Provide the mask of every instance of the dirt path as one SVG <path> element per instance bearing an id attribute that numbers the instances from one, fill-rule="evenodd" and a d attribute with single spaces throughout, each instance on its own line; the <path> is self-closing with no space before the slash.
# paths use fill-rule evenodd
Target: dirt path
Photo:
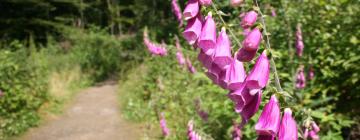
<path id="1" fill-rule="evenodd" d="M 117 95 L 117 86 L 107 84 L 102 86 L 90 88 L 79 93 L 71 106 L 67 109 L 63 115 L 53 120 L 51 120 L 38 128 L 35 128 L 29 131 L 21 140 L 139 140 L 141 135 L 141 129 L 139 125 L 135 125 L 125 121 L 121 118 Z"/>

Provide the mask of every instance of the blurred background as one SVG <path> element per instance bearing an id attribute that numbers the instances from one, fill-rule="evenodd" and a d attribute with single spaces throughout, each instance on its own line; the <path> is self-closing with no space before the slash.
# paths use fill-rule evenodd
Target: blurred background
<path id="1" fill-rule="evenodd" d="M 197 53 L 181 36 L 183 28 L 179 26 L 171 10 L 171 0 L 0 0 L 0 139 L 6 139 L 24 134 L 29 128 L 37 126 L 50 114 L 62 114 L 63 106 L 69 102 L 79 90 L 109 79 L 114 79 L 118 81 L 119 102 L 122 115 L 129 121 L 140 123 L 147 126 L 143 136 L 152 139 L 163 139 L 160 135 L 152 136 L 151 132 L 161 133 L 158 127 L 159 113 L 164 112 L 169 127 L 172 133 L 169 139 L 184 139 L 186 135 L 186 125 L 189 120 L 193 119 L 199 132 L 207 139 L 231 139 L 232 122 L 239 120 L 239 115 L 232 110 L 233 104 L 226 97 L 227 92 L 213 84 L 205 75 L 201 65 L 196 61 Z M 276 63 L 284 89 L 294 96 L 294 101 L 287 104 L 293 107 L 299 126 L 305 118 L 303 112 L 310 109 L 310 115 L 321 126 L 320 139 L 358 139 L 360 135 L 360 80 L 360 0 L 281 0 L 277 1 L 259 0 L 261 9 L 266 16 L 266 22 L 270 37 Z M 239 15 L 253 6 L 251 1 L 245 1 L 241 7 L 229 7 L 229 0 L 217 0 L 216 3 L 223 13 L 225 21 L 229 23 L 237 36 L 242 40 L 242 32 L 239 25 L 240 21 Z M 146 26 L 151 40 L 159 43 L 163 40 L 167 45 L 168 55 L 164 57 L 155 57 L 150 55 L 143 43 L 143 31 Z M 198 72 L 192 75 L 177 64 L 175 53 L 175 36 L 179 36 L 184 55 L 191 59 Z M 306 87 L 300 90 L 294 88 L 294 76 L 302 64 L 306 74 L 312 68 L 315 75 L 312 80 L 307 80 Z M 301 24 L 304 43 L 304 55 L 300 58 L 295 55 L 295 32 L 297 24 Z M 242 132 L 244 140 L 256 137 L 253 127 L 258 117 L 254 117 Z M 179 0 L 180 6 L 183 10 L 186 0 Z M 272 9 L 276 12 L 276 16 L 271 16 Z M 211 8 L 203 8 L 204 12 Z"/>

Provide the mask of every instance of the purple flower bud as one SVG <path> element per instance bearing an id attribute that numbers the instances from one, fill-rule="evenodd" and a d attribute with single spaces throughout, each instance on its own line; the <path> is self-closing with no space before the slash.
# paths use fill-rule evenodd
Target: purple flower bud
<path id="1" fill-rule="evenodd" d="M 183 25 L 182 14 L 180 6 L 178 5 L 178 1 L 176 0 L 172 0 L 171 7 L 172 5 L 172 11 L 174 14 L 176 18 L 179 22 L 179 26 L 182 26 Z"/>
<path id="2" fill-rule="evenodd" d="M 243 0 L 230 0 L 230 4 L 232 7 L 236 7 L 241 5 L 243 2 Z"/>
<path id="3" fill-rule="evenodd" d="M 189 72 L 193 74 L 197 72 L 196 71 L 195 66 L 194 68 L 189 58 L 187 58 L 186 61 Z"/>
<path id="4" fill-rule="evenodd" d="M 235 55 L 237 60 L 241 61 L 242 62 L 248 62 L 250 61 L 256 56 L 257 50 L 251 51 L 249 51 L 243 48 L 241 48 Z"/>
<path id="5" fill-rule="evenodd" d="M 255 115 L 258 110 L 261 103 L 261 101 L 262 91 L 260 90 L 259 92 L 254 95 L 254 99 L 248 104 L 245 106 L 244 107 L 242 111 L 241 110 L 240 114 L 242 118 L 242 121 L 240 126 L 243 127 L 253 115 Z"/>
<path id="6" fill-rule="evenodd" d="M 303 52 L 304 47 L 302 35 L 301 26 L 300 24 L 297 25 L 296 38 L 296 42 L 295 46 L 296 48 L 296 52 L 299 57 L 301 57 Z"/>
<path id="7" fill-rule="evenodd" d="M 269 75 L 270 69 L 269 61 L 266 55 L 266 49 L 259 57 L 256 62 L 253 68 L 250 73 L 247 77 L 246 80 L 247 86 L 250 90 L 250 94 L 252 94 L 253 95 L 266 86 L 269 79 Z"/>
<path id="8" fill-rule="evenodd" d="M 177 51 L 176 53 L 176 57 L 178 61 L 178 62 L 180 65 L 184 65 L 185 63 L 185 59 L 181 51 Z"/>
<path id="9" fill-rule="evenodd" d="M 286 108 L 284 112 L 284 114 L 281 123 L 278 136 L 279 140 L 297 140 L 298 138 L 297 126 L 296 122 L 292 116 L 292 112 L 290 108 Z"/>
<path id="10" fill-rule="evenodd" d="M 275 17 L 277 16 L 276 11 L 273 7 L 271 10 L 271 13 L 274 18 Z"/>
<path id="11" fill-rule="evenodd" d="M 258 140 L 275 140 L 275 136 L 269 135 L 259 135 L 257 139 Z"/>
<path id="12" fill-rule="evenodd" d="M 218 65 L 221 69 L 226 69 L 224 68 L 232 63 L 231 46 L 231 42 L 226 32 L 225 28 L 222 28 L 222 30 L 220 33 L 218 38 L 217 39 L 216 46 L 214 54 L 214 58 L 213 62 Z"/>
<path id="13" fill-rule="evenodd" d="M 176 35 L 175 38 L 176 44 L 175 45 L 177 50 L 181 50 L 181 45 L 178 37 Z"/>
<path id="14" fill-rule="evenodd" d="M 310 67 L 308 74 L 309 80 L 312 80 L 313 79 L 315 75 L 314 76 L 314 71 L 313 67 Z"/>
<path id="15" fill-rule="evenodd" d="M 303 138 L 306 139 L 308 138 L 309 134 L 309 129 L 307 127 L 304 131 Z"/>
<path id="16" fill-rule="evenodd" d="M 304 74 L 303 67 L 301 67 L 297 74 L 296 81 L 296 88 L 301 89 L 305 88 L 306 82 L 305 75 Z"/>
<path id="17" fill-rule="evenodd" d="M 246 13 L 246 14 L 243 18 L 241 22 L 241 26 L 244 28 L 248 28 L 252 26 L 253 26 L 257 19 L 258 13 L 254 11 L 250 11 Z"/>
<path id="18" fill-rule="evenodd" d="M 313 130 L 312 129 L 309 133 L 310 138 L 313 140 L 319 140 L 320 139 L 316 132 Z"/>
<path id="19" fill-rule="evenodd" d="M 303 53 L 304 45 L 302 41 L 303 40 L 298 40 L 300 41 L 296 41 L 296 52 L 299 57 L 301 57 Z"/>
<path id="20" fill-rule="evenodd" d="M 184 10 L 183 15 L 185 20 L 188 20 L 193 18 L 197 16 L 199 12 L 199 8 L 200 6 L 198 0 L 189 0 Z"/>
<path id="21" fill-rule="evenodd" d="M 261 114 L 257 123 L 255 126 L 256 131 L 258 135 L 267 135 L 275 137 L 276 136 L 280 125 L 280 121 L 281 117 L 279 104 L 277 99 L 275 95 L 272 95 L 269 101 L 265 106 L 262 113 Z"/>
<path id="22" fill-rule="evenodd" d="M 239 89 L 231 92 L 228 95 L 228 96 L 235 104 L 235 112 L 240 113 L 244 110 L 245 106 L 251 103 L 255 98 L 255 96 L 250 95 L 248 87 L 247 89 L 244 83 L 243 85 L 241 85 Z"/>
<path id="23" fill-rule="evenodd" d="M 245 39 L 242 43 L 244 47 L 243 48 L 249 51 L 253 51 L 255 50 L 257 51 L 259 47 L 260 42 L 262 38 L 262 36 L 260 30 L 257 28 L 254 29 L 247 35 Z"/>
<path id="24" fill-rule="evenodd" d="M 215 22 L 212 17 L 212 13 L 210 12 L 209 12 L 201 32 L 201 34 L 199 38 L 199 44 L 198 44 L 201 49 L 207 54 L 209 54 L 208 50 L 215 49 L 216 43 L 216 26 Z"/>
<path id="25" fill-rule="evenodd" d="M 166 121 L 164 115 L 164 113 L 161 113 L 161 117 L 160 124 L 162 131 L 163 135 L 166 137 L 170 134 L 169 131 L 168 127 L 167 129 Z"/>
<path id="26" fill-rule="evenodd" d="M 187 127 L 188 125 L 188 131 L 187 129 L 188 135 L 190 138 L 190 133 L 193 132 L 193 126 L 194 128 L 193 124 L 193 120 L 191 120 L 189 121 Z"/>
<path id="27" fill-rule="evenodd" d="M 212 4 L 212 0 L 199 0 L 200 4 L 203 6 L 210 6 Z"/>
<path id="28" fill-rule="evenodd" d="M 233 59 L 233 61 L 230 65 L 225 71 L 224 80 L 221 82 L 224 82 L 226 88 L 233 91 L 239 89 L 244 83 L 246 76 L 246 72 L 244 68 L 243 63 L 235 59 Z"/>
<path id="29" fill-rule="evenodd" d="M 312 130 L 316 132 L 317 134 L 320 130 L 320 129 L 318 125 L 314 122 L 311 122 Z"/>
<path id="30" fill-rule="evenodd" d="M 188 43 L 192 45 L 196 42 L 200 35 L 201 34 L 202 26 L 201 16 L 200 15 L 196 16 L 196 17 L 189 20 L 187 26 L 185 27 L 185 31 L 183 33 L 184 38 L 188 41 Z"/>

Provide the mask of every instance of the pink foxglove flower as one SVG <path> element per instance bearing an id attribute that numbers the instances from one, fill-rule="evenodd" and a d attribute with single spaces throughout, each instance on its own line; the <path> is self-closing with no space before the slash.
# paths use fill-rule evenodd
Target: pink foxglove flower
<path id="1" fill-rule="evenodd" d="M 272 8 L 271 11 L 272 17 L 276 17 L 277 16 L 275 8 Z"/>
<path id="2" fill-rule="evenodd" d="M 184 38 L 187 40 L 190 45 L 194 45 L 197 40 L 199 37 L 201 33 L 202 27 L 202 23 L 201 16 L 199 15 L 197 16 L 196 17 L 189 20 L 187 26 L 186 26 L 184 31 L 183 34 Z"/>
<path id="3" fill-rule="evenodd" d="M 174 14 L 179 23 L 179 26 L 182 26 L 183 25 L 182 14 L 180 6 L 178 4 L 178 0 L 172 0 L 171 7 L 172 5 L 172 11 Z"/>
<path id="4" fill-rule="evenodd" d="M 205 54 L 201 49 L 200 52 L 198 55 L 198 60 L 202 63 L 205 68 L 210 69 L 211 69 L 213 62 L 213 55 L 209 55 Z"/>
<path id="5" fill-rule="evenodd" d="M 280 125 L 280 121 L 281 117 L 279 104 L 277 99 L 275 95 L 272 95 L 269 101 L 265 106 L 262 113 L 261 114 L 257 123 L 255 126 L 256 131 L 258 135 L 266 135 L 276 137 Z"/>
<path id="6" fill-rule="evenodd" d="M 259 47 L 260 42 L 262 38 L 262 36 L 260 30 L 258 28 L 254 28 L 246 37 L 244 41 L 242 43 L 244 47 L 243 48 L 249 51 L 253 51 L 255 50 L 257 51 Z"/>
<path id="7" fill-rule="evenodd" d="M 243 18 L 241 22 L 241 26 L 245 29 L 245 28 L 249 28 L 249 27 L 253 26 L 257 19 L 258 13 L 254 11 L 251 11 L 247 12 L 245 16 Z"/>
<path id="8" fill-rule="evenodd" d="M 319 140 L 320 138 L 314 130 L 311 130 L 309 133 L 310 138 L 313 140 Z"/>
<path id="9" fill-rule="evenodd" d="M 235 55 L 237 60 L 241 61 L 242 62 L 248 62 L 250 61 L 256 56 L 257 50 L 249 51 L 243 48 L 241 48 Z"/>
<path id="10" fill-rule="evenodd" d="M 298 139 L 298 135 L 297 126 L 296 122 L 292 116 L 292 112 L 290 108 L 286 108 L 284 112 L 284 113 L 279 130 L 278 139 L 281 140 L 296 140 Z"/>
<path id="11" fill-rule="evenodd" d="M 306 82 L 305 76 L 304 73 L 303 67 L 301 67 L 297 74 L 296 79 L 296 88 L 301 89 L 305 88 Z"/>
<path id="12" fill-rule="evenodd" d="M 259 135 L 257 139 L 258 140 L 275 140 L 275 136 L 267 135 Z"/>
<path id="13" fill-rule="evenodd" d="M 201 32 L 201 34 L 199 38 L 199 44 L 198 44 L 201 49 L 207 54 L 209 54 L 209 50 L 214 49 L 215 49 L 216 43 L 216 26 L 215 22 L 212 17 L 212 13 L 210 12 L 209 12 Z"/>
<path id="14" fill-rule="evenodd" d="M 244 29 L 243 30 L 243 35 L 246 37 L 251 31 L 251 29 L 250 28 L 246 28 Z"/>
<path id="15" fill-rule="evenodd" d="M 194 127 L 193 124 L 193 120 L 191 120 L 189 121 L 187 127 L 188 125 L 187 129 L 188 139 L 191 139 L 192 138 L 193 128 Z"/>
<path id="16" fill-rule="evenodd" d="M 310 79 L 311 81 L 314 77 L 315 76 L 313 67 L 310 67 L 308 74 L 309 81 Z"/>
<path id="17" fill-rule="evenodd" d="M 215 64 L 211 64 L 213 65 L 208 70 L 206 73 L 206 74 L 215 84 L 219 84 L 219 81 L 221 76 L 221 72 L 222 72 L 220 68 Z"/>
<path id="18" fill-rule="evenodd" d="M 213 62 L 218 65 L 221 69 L 226 69 L 224 68 L 232 63 L 231 46 L 231 42 L 227 34 L 226 33 L 226 29 L 224 28 L 223 27 L 220 33 L 218 38 L 217 39 L 216 46 L 214 54 L 214 58 Z"/>
<path id="19" fill-rule="evenodd" d="M 224 82 L 226 88 L 232 91 L 241 88 L 241 87 L 244 83 L 246 76 L 246 72 L 244 68 L 243 63 L 235 59 L 234 58 L 232 62 L 230 65 L 225 71 L 224 80 L 221 82 Z"/>
<path id="20" fill-rule="evenodd" d="M 317 134 L 320 130 L 320 128 L 314 121 L 312 122 L 311 123 L 312 130 L 316 132 Z"/>
<path id="21" fill-rule="evenodd" d="M 238 90 L 233 91 L 228 94 L 228 96 L 235 104 L 235 112 L 240 113 L 245 109 L 245 106 L 250 104 L 256 97 L 251 95 L 250 95 L 248 87 L 247 89 L 244 83 Z"/>
<path id="22" fill-rule="evenodd" d="M 308 138 L 309 134 L 309 129 L 307 127 L 304 131 L 303 138 L 306 139 Z"/>
<path id="23" fill-rule="evenodd" d="M 242 111 L 240 112 L 241 118 L 242 116 L 242 121 L 240 126 L 242 127 L 248 122 L 251 117 L 255 115 L 258 110 L 261 103 L 261 101 L 262 91 L 260 90 L 259 92 L 254 95 L 253 94 L 254 98 L 250 103 L 245 106 L 244 107 Z"/>
<path id="24" fill-rule="evenodd" d="M 235 120 L 233 126 L 232 139 L 235 140 L 241 140 L 242 133 L 241 132 L 241 128 L 240 130 L 239 126 L 236 122 Z"/>
<path id="25" fill-rule="evenodd" d="M 303 53 L 304 45 L 302 40 L 298 40 L 300 41 L 296 41 L 296 54 L 300 57 L 301 57 Z"/>
<path id="26" fill-rule="evenodd" d="M 192 64 L 189 58 L 187 58 L 186 61 L 189 72 L 193 74 L 196 73 L 196 69 L 195 68 Z"/>
<path id="27" fill-rule="evenodd" d="M 162 131 L 163 135 L 166 137 L 170 134 L 169 129 L 167 127 L 165 118 L 164 113 L 161 113 L 161 117 L 160 124 Z"/>
<path id="28" fill-rule="evenodd" d="M 230 0 L 230 4 L 232 7 L 236 7 L 241 5 L 242 4 L 244 0 Z"/>
<path id="29" fill-rule="evenodd" d="M 249 75 L 247 76 L 246 80 L 247 86 L 250 90 L 250 94 L 254 95 L 256 93 L 267 85 L 269 78 L 270 66 L 269 61 L 266 54 L 266 51 L 262 51 L 264 52 L 260 55 L 255 64 Z"/>
<path id="30" fill-rule="evenodd" d="M 181 51 L 177 51 L 176 53 L 176 57 L 178 61 L 178 62 L 180 65 L 184 65 L 185 63 L 185 59 Z"/>
<path id="31" fill-rule="evenodd" d="M 301 26 L 300 24 L 297 25 L 296 38 L 296 44 L 295 42 L 296 52 L 299 57 L 300 57 L 302 56 L 304 47 L 302 35 Z"/>
<path id="32" fill-rule="evenodd" d="M 199 12 L 200 4 L 199 6 L 199 1 L 197 0 L 189 0 L 183 12 L 184 19 L 187 20 L 191 19 L 197 16 Z"/>
<path id="33" fill-rule="evenodd" d="M 212 0 L 199 0 L 200 4 L 203 6 L 210 6 L 212 4 Z"/>

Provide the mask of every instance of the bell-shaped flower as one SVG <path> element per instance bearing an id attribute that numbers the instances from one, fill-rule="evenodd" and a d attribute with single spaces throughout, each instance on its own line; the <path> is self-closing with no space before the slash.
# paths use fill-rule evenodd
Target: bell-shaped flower
<path id="1" fill-rule="evenodd" d="M 317 134 L 320 130 L 320 128 L 314 121 L 312 122 L 311 123 L 312 130 L 316 132 Z"/>
<path id="2" fill-rule="evenodd" d="M 254 95 L 256 93 L 267 85 L 269 78 L 270 66 L 269 61 L 266 54 L 266 51 L 263 51 L 263 52 L 259 57 L 256 62 L 253 68 L 249 74 L 246 79 L 247 86 L 250 90 L 250 94 Z"/>
<path id="3" fill-rule="evenodd" d="M 224 76 L 224 80 L 221 82 L 224 82 L 226 84 L 226 88 L 232 91 L 235 90 L 240 89 L 243 84 L 244 86 L 244 82 L 246 77 L 246 72 L 244 68 L 243 63 L 235 59 L 234 58 L 232 62 L 230 65 L 225 71 Z"/>
<path id="4" fill-rule="evenodd" d="M 185 60 L 185 59 L 181 51 L 177 51 L 176 53 L 176 57 L 178 61 L 178 62 L 180 65 L 184 65 L 186 63 Z"/>
<path id="5" fill-rule="evenodd" d="M 269 101 L 265 106 L 262 113 L 261 114 L 257 123 L 255 126 L 255 129 L 258 135 L 263 135 L 276 136 L 280 125 L 280 121 L 281 117 L 279 104 L 277 99 L 275 95 L 272 95 Z"/>
<path id="6" fill-rule="evenodd" d="M 199 0 L 200 4 L 203 6 L 210 6 L 212 4 L 212 0 Z"/>
<path id="7" fill-rule="evenodd" d="M 183 12 L 184 19 L 187 20 L 191 19 L 197 16 L 199 12 L 200 7 L 199 2 L 198 0 L 189 0 Z"/>
<path id="8" fill-rule="evenodd" d="M 242 4 L 244 0 L 230 0 L 230 4 L 232 7 L 236 7 L 241 5 Z"/>
<path id="9" fill-rule="evenodd" d="M 200 52 L 198 55 L 198 60 L 202 63 L 205 68 L 210 69 L 211 69 L 213 62 L 213 55 L 211 54 L 209 55 L 205 54 L 201 49 Z"/>
<path id="10" fill-rule="evenodd" d="M 231 92 L 228 95 L 229 98 L 234 102 L 235 106 L 235 112 L 240 113 L 244 110 L 245 106 L 251 103 L 255 98 L 255 96 L 250 95 L 248 87 L 247 89 L 244 83 L 243 85 L 241 85 L 239 89 Z"/>
<path id="11" fill-rule="evenodd" d="M 193 74 L 196 73 L 196 69 L 195 68 L 192 64 L 189 58 L 187 58 L 186 61 L 189 72 Z"/>
<path id="12" fill-rule="evenodd" d="M 257 50 L 250 51 L 243 48 L 241 48 L 235 55 L 237 60 L 241 61 L 242 62 L 248 62 L 250 61 L 256 56 Z"/>
<path id="13" fill-rule="evenodd" d="M 189 20 L 187 26 L 186 26 L 184 31 L 183 34 L 184 38 L 188 41 L 189 44 L 194 45 L 197 40 L 199 37 L 201 33 L 202 27 L 202 23 L 201 16 L 199 15 L 197 16 L 196 17 Z"/>
<path id="14" fill-rule="evenodd" d="M 276 137 L 271 135 L 259 135 L 257 139 L 258 140 L 275 140 Z"/>
<path id="15" fill-rule="evenodd" d="M 260 90 L 259 92 L 254 95 L 253 94 L 254 98 L 249 104 L 248 104 L 244 106 L 244 107 L 240 113 L 241 117 L 242 117 L 242 121 L 240 126 L 242 127 L 249 121 L 251 117 L 255 115 L 258 110 L 261 103 L 261 101 L 262 91 Z"/>
<path id="16" fill-rule="evenodd" d="M 188 137 L 190 137 L 190 135 L 193 131 L 194 125 L 193 127 L 194 123 L 193 125 L 193 120 L 190 120 L 187 125 L 187 129 Z"/>
<path id="17" fill-rule="evenodd" d="M 292 116 L 292 112 L 290 108 L 286 108 L 284 112 L 284 113 L 279 130 L 278 137 L 279 140 L 296 140 L 298 139 L 298 135 L 297 126 L 296 122 Z"/>
<path id="18" fill-rule="evenodd" d="M 170 133 L 169 129 L 167 128 L 166 121 L 164 115 L 164 113 L 161 113 L 161 117 L 160 124 L 162 131 L 162 132 L 165 137 L 169 135 Z"/>
<path id="19" fill-rule="evenodd" d="M 313 130 L 312 129 L 309 133 L 309 137 L 313 140 L 318 140 L 321 138 L 316 134 L 318 133 Z"/>
<path id="20" fill-rule="evenodd" d="M 244 29 L 253 26 L 257 19 L 258 13 L 253 10 L 248 12 L 247 12 L 245 16 L 242 18 L 241 25 Z"/>
<path id="21" fill-rule="evenodd" d="M 216 46 L 214 54 L 213 62 L 218 65 L 221 69 L 225 69 L 225 67 L 231 64 L 233 59 L 232 60 L 231 49 L 231 42 L 227 34 L 226 33 L 226 29 L 224 28 L 223 27 L 216 42 Z"/>
<path id="22" fill-rule="evenodd" d="M 300 57 L 301 57 L 303 53 L 304 45 L 302 40 L 298 40 L 300 41 L 296 41 L 296 54 Z"/>
<path id="23" fill-rule="evenodd" d="M 253 51 L 255 50 L 257 51 L 259 47 L 259 45 L 261 41 L 262 37 L 260 30 L 258 28 L 254 28 L 246 37 L 242 43 L 243 44 L 243 48 L 249 51 Z"/>
<path id="24" fill-rule="evenodd" d="M 182 14 L 180 6 L 178 4 L 178 0 L 172 0 L 171 5 L 173 14 L 174 14 L 176 18 L 179 22 L 179 26 L 182 26 L 183 22 L 182 18 Z"/>
<path id="25" fill-rule="evenodd" d="M 301 67 L 297 74 L 296 79 L 296 88 L 300 89 L 305 88 L 306 82 L 305 76 L 304 73 L 303 67 Z"/>
<path id="26" fill-rule="evenodd" d="M 215 64 L 213 63 L 211 67 L 210 68 L 206 73 L 206 74 L 215 84 L 219 84 L 219 80 L 221 75 L 222 70 Z"/>
<path id="27" fill-rule="evenodd" d="M 216 26 L 215 22 L 212 17 L 212 13 L 210 12 L 209 12 L 201 32 L 201 34 L 199 38 L 199 44 L 198 44 L 201 49 L 207 54 L 209 54 L 208 50 L 215 49 L 216 43 Z"/>

